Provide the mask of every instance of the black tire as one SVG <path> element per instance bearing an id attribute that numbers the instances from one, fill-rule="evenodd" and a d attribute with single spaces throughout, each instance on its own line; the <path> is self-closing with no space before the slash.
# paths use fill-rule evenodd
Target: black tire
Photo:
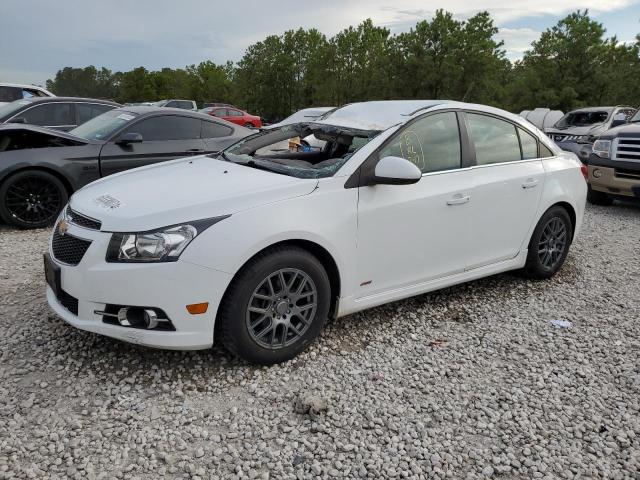
<path id="1" fill-rule="evenodd" d="M 256 127 L 252 124 L 253 123 L 248 122 L 244 124 L 244 127 L 252 129 Z"/>
<path id="2" fill-rule="evenodd" d="M 329 278 L 321 262 L 306 250 L 295 246 L 282 246 L 273 248 L 257 256 L 241 269 L 232 282 L 224 296 L 218 318 L 223 345 L 233 354 L 253 363 L 264 365 L 279 363 L 293 358 L 307 347 L 319 334 L 326 322 L 330 310 L 331 290 Z M 297 281 L 291 279 L 296 272 L 301 272 L 300 283 L 306 278 L 311 280 L 308 284 L 308 288 L 315 288 L 316 307 L 309 313 L 309 317 L 303 324 L 300 315 L 283 313 L 283 317 L 276 317 L 278 305 L 291 302 L 290 308 L 299 300 L 286 299 L 285 288 L 276 278 L 271 287 L 272 293 L 277 291 L 276 297 L 283 295 L 284 300 L 261 299 L 270 294 L 262 295 L 259 290 L 268 280 L 283 271 L 290 276 L 285 279 L 285 283 Z M 257 336 L 256 330 L 262 330 L 272 327 L 271 336 L 265 334 L 263 343 L 274 342 L 273 337 L 282 338 L 281 345 L 265 346 Z M 262 323 L 252 329 L 252 313 L 261 318 L 266 316 Z M 256 299 L 265 301 L 260 307 L 261 313 L 254 313 L 249 310 L 250 305 L 254 310 Z M 295 321 L 301 331 L 299 336 L 296 329 L 291 328 Z M 290 342 L 285 345 L 286 335 L 294 335 Z"/>
<path id="3" fill-rule="evenodd" d="M 62 182 L 52 174 L 43 171 L 33 170 L 25 170 L 11 176 L 0 185 L 0 217 L 6 223 L 21 228 L 42 228 L 51 225 L 55 220 L 68 201 L 68 193 Z"/>
<path id="4" fill-rule="evenodd" d="M 567 256 L 573 235 L 573 227 L 571 219 L 565 208 L 558 206 L 553 206 L 540 219 L 529 242 L 527 259 L 523 272 L 524 276 L 533 279 L 546 279 L 552 277 L 562 266 Z M 553 226 L 558 226 L 560 233 L 556 235 L 552 233 Z M 563 241 L 561 252 L 558 246 L 561 240 Z"/>
<path id="5" fill-rule="evenodd" d="M 593 190 L 590 184 L 588 187 L 587 200 L 590 204 L 604 206 L 610 206 L 613 202 L 613 198 L 609 195 L 603 192 Z"/>

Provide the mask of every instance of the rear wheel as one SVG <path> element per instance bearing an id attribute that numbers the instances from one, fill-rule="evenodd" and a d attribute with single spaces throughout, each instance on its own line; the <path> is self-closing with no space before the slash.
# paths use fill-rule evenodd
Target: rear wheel
<path id="1" fill-rule="evenodd" d="M 5 223 L 22 228 L 42 228 L 52 224 L 61 210 L 67 202 L 68 198 L 67 192 L 61 181 L 50 173 L 34 170 L 26 170 L 18 173 L 8 178 L 0 187 L 0 216 Z"/>
<path id="2" fill-rule="evenodd" d="M 255 127 L 252 123 L 248 122 L 243 125 L 248 128 L 255 128 Z"/>
<path id="3" fill-rule="evenodd" d="M 290 246 L 276 248 L 258 256 L 242 269 L 233 281 L 223 299 L 220 316 L 222 340 L 226 348 L 232 353 L 251 362 L 266 365 L 277 363 L 291 359 L 307 347 L 320 332 L 326 321 L 330 306 L 331 290 L 328 276 L 323 266 L 315 256 L 298 247 Z"/>
<path id="4" fill-rule="evenodd" d="M 590 203 L 594 205 L 608 206 L 613 203 L 613 198 L 609 195 L 603 192 L 593 190 L 590 184 L 588 187 L 587 200 Z"/>
<path id="5" fill-rule="evenodd" d="M 573 226 L 569 215 L 565 209 L 558 205 L 549 209 L 542 217 L 535 228 L 528 247 L 528 253 L 526 262 L 523 272 L 528 278 L 541 279 L 550 278 L 560 269 L 566 259 L 573 234 Z"/>

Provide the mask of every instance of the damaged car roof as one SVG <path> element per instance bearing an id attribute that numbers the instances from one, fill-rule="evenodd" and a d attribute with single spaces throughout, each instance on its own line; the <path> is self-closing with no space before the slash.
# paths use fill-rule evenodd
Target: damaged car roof
<path id="1" fill-rule="evenodd" d="M 314 122 L 357 129 L 382 131 L 394 125 L 406 122 L 414 113 L 448 102 L 444 100 L 393 100 L 391 101 L 373 101 L 348 104 L 330 112 L 325 116 Z"/>

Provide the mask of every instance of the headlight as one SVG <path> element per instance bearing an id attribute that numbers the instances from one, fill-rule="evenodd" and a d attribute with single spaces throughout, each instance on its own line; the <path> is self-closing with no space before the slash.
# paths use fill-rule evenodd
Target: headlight
<path id="1" fill-rule="evenodd" d="M 595 140 L 593 147 L 593 153 L 598 156 L 602 158 L 610 158 L 611 140 Z"/>
<path id="2" fill-rule="evenodd" d="M 207 228 L 230 216 L 226 215 L 209 219 L 171 226 L 147 232 L 131 233 L 113 233 L 108 248 L 106 258 L 106 262 L 169 262 L 176 261 L 184 250 L 195 237 Z"/>

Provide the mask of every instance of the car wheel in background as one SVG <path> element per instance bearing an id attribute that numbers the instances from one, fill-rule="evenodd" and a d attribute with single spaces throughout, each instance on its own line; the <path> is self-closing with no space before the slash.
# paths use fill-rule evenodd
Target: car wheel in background
<path id="1" fill-rule="evenodd" d="M 535 228 L 529 243 L 527 259 L 523 272 L 526 277 L 537 279 L 546 279 L 554 275 L 561 267 L 566 259 L 573 234 L 573 226 L 568 213 L 563 207 L 555 206 L 546 211 Z"/>
<path id="2" fill-rule="evenodd" d="M 67 202 L 68 194 L 62 182 L 54 176 L 46 172 L 34 170 L 26 170 L 13 175 L 4 181 L 0 187 L 0 216 L 5 223 L 22 228 L 42 228 L 51 225 Z"/>
<path id="3" fill-rule="evenodd" d="M 256 128 L 255 125 L 249 122 L 246 122 L 244 126 L 247 128 Z"/>
<path id="4" fill-rule="evenodd" d="M 588 186 L 587 201 L 593 205 L 610 206 L 613 202 L 613 198 L 607 194 L 603 192 L 593 190 L 590 185 Z"/>
<path id="5" fill-rule="evenodd" d="M 275 364 L 291 359 L 307 347 L 320 332 L 326 321 L 330 309 L 331 290 L 328 276 L 323 266 L 317 258 L 305 250 L 294 246 L 284 246 L 274 248 L 258 255 L 237 274 L 227 291 L 223 300 L 219 317 L 223 344 L 232 353 L 250 362 L 265 365 Z"/>

